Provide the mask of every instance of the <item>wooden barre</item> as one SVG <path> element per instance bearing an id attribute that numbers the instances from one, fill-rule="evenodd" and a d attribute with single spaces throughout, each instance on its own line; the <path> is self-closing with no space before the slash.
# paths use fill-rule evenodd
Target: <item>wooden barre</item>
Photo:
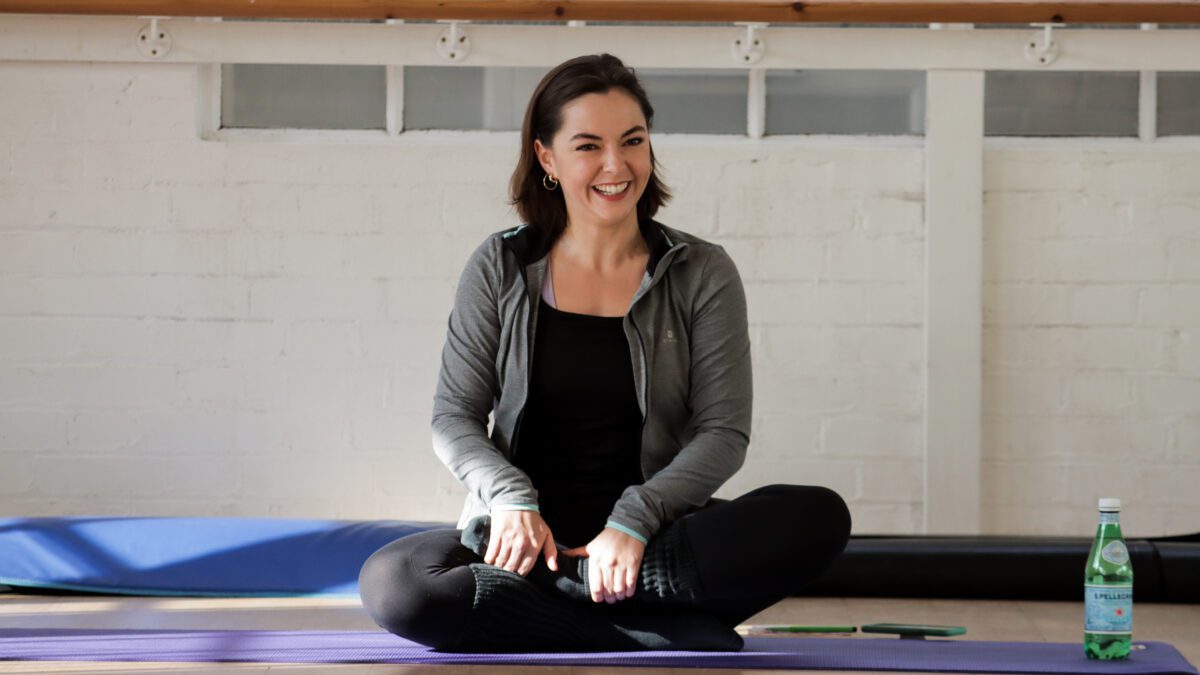
<path id="1" fill-rule="evenodd" d="M 1051 2 L 998 0 L 934 1 L 906 0 L 809 0 L 798 2 L 725 0 L 257 0 L 0 0 L 0 13 L 196 17 L 324 19 L 508 20 L 519 21 L 749 22 L 780 24 L 813 23 L 916 23 L 939 22 L 970 23 L 1200 23 L 1200 0 L 1124 0 L 1105 2 L 1090 0 L 1059 0 Z"/>

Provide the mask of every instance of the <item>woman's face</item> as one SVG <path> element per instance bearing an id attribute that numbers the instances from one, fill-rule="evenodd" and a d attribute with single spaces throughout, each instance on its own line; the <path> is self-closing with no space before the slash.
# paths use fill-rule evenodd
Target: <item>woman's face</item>
<path id="1" fill-rule="evenodd" d="M 613 89 L 604 94 L 592 93 L 575 98 L 562 109 L 563 124 L 552 140 L 552 148 L 545 148 L 538 139 L 534 143 L 539 160 L 546 172 L 558 180 L 566 202 L 569 223 L 591 223 L 603 226 L 619 225 L 631 220 L 636 227 L 636 205 L 644 191 L 651 172 L 649 137 L 645 119 L 636 100 L 622 89 Z M 596 186 L 604 186 L 610 190 L 624 188 L 619 194 L 608 196 L 598 191 Z"/>

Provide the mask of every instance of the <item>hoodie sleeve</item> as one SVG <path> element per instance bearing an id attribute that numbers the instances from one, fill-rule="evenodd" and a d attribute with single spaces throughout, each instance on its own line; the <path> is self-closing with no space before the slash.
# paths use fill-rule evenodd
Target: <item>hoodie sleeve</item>
<path id="1" fill-rule="evenodd" d="M 687 425 L 693 435 L 671 462 L 643 483 L 627 488 L 614 506 L 608 525 L 623 531 L 631 530 L 648 540 L 664 525 L 706 504 L 716 490 L 742 467 L 749 442 L 753 394 L 751 356 L 744 287 L 734 262 L 720 246 L 714 245 L 700 278 L 704 279 L 693 305 L 692 314 L 690 387 L 688 401 L 691 417 Z"/>
<path id="2" fill-rule="evenodd" d="M 477 248 L 470 257 L 460 277 L 448 323 L 447 337 L 443 348 L 433 408 L 432 425 L 434 450 L 438 457 L 467 489 L 491 508 L 512 505 L 537 506 L 537 493 L 529 477 L 502 454 L 487 434 L 488 417 L 501 392 L 496 370 L 501 331 L 499 300 L 502 249 L 498 237 L 493 236 Z"/>

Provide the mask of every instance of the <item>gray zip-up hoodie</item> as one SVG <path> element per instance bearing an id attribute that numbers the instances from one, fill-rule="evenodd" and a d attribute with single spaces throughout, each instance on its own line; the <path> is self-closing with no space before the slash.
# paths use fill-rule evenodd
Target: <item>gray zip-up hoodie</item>
<path id="1" fill-rule="evenodd" d="M 648 267 L 624 320 L 643 420 L 641 462 L 644 484 L 627 487 L 614 506 L 609 520 L 648 539 L 666 524 L 705 505 L 714 492 L 742 466 L 749 440 L 752 402 L 752 374 L 744 288 L 735 265 L 722 247 L 649 219 L 638 224 L 650 251 Z M 537 503 L 537 492 L 527 475 L 511 463 L 527 396 L 540 294 L 552 243 L 536 228 L 522 225 L 490 236 L 472 253 L 461 275 L 449 321 L 433 408 L 433 446 L 439 458 L 469 491 L 457 527 L 497 506 Z M 489 412 L 494 416 L 490 438 L 487 430 Z"/>

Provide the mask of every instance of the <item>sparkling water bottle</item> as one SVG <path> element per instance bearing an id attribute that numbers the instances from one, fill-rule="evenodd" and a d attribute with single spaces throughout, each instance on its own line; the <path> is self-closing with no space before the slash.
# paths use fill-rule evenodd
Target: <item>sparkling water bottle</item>
<path id="1" fill-rule="evenodd" d="M 1091 659 L 1124 659 L 1129 655 L 1132 637 L 1133 585 L 1133 574 L 1128 551 L 1119 525 L 1120 499 L 1103 498 L 1099 500 L 1100 521 L 1085 571 L 1085 618 L 1084 643 L 1086 656 Z"/>

